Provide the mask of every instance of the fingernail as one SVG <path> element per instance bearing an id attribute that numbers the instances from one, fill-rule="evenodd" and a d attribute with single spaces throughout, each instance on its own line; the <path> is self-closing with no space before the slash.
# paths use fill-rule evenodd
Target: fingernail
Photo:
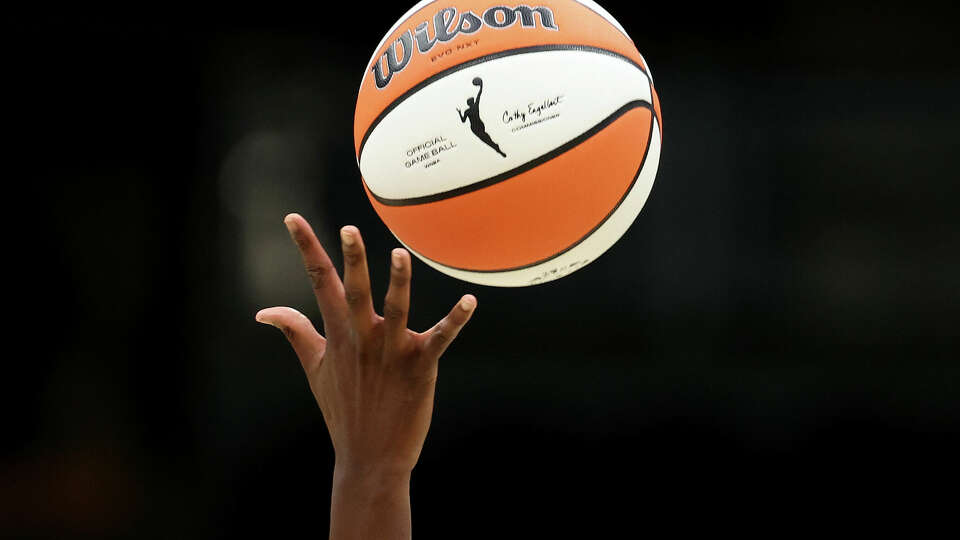
<path id="1" fill-rule="evenodd" d="M 471 296 L 467 296 L 460 301 L 459 306 L 463 311 L 470 312 L 475 308 L 476 304 L 476 300 Z"/>
<path id="2" fill-rule="evenodd" d="M 352 233 L 345 228 L 341 230 L 341 238 L 344 245 L 348 246 L 352 246 L 355 242 L 355 240 Z"/>
<path id="3" fill-rule="evenodd" d="M 289 216 L 288 216 L 284 219 L 284 223 L 289 232 L 292 234 L 294 230 L 293 219 Z"/>
<path id="4" fill-rule="evenodd" d="M 259 323 L 276 327 L 273 323 L 267 320 L 264 320 L 260 313 L 258 312 L 255 317 L 255 320 Z"/>
<path id="5" fill-rule="evenodd" d="M 398 249 L 392 251 L 392 264 L 394 268 L 398 270 L 402 269 L 403 263 L 402 256 L 402 252 Z"/>

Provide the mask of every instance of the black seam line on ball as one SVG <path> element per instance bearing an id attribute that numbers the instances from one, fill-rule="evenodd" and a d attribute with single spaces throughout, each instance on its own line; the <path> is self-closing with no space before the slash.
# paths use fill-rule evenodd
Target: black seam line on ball
<path id="1" fill-rule="evenodd" d="M 442 192 L 424 196 L 399 199 L 382 198 L 369 190 L 377 202 L 386 206 L 412 206 L 436 202 L 473 192 L 507 180 L 537 167 L 563 154 L 585 142 L 633 109 L 643 108 L 653 111 L 652 104 L 642 100 L 634 100 L 621 107 L 605 119 L 582 134 L 549 152 L 519 166 L 500 174 L 465 186 Z"/>
<path id="2" fill-rule="evenodd" d="M 426 79 L 402 94 L 387 106 L 375 119 L 367 129 L 362 138 L 358 154 L 358 164 L 362 155 L 369 136 L 384 118 L 404 101 L 420 90 L 436 81 L 454 73 L 488 61 L 516 55 L 548 51 L 572 51 L 589 52 L 611 56 L 622 60 L 632 65 L 649 77 L 645 68 L 628 57 L 616 52 L 601 48 L 582 45 L 541 45 L 502 51 L 474 59 L 458 65 L 453 66 Z"/>
<path id="3" fill-rule="evenodd" d="M 622 205 L 626 198 L 632 191 L 637 181 L 644 170 L 652 141 L 654 126 L 654 119 L 659 126 L 659 119 L 654 112 L 651 118 L 648 140 L 644 154 L 635 177 L 617 203 L 609 213 L 593 228 L 577 241 L 553 255 L 529 264 L 512 268 L 491 270 L 480 270 L 465 268 L 453 267 L 428 258 L 417 252 L 418 255 L 438 265 L 455 270 L 483 274 L 506 272 L 521 270 L 529 268 L 543 264 L 559 257 L 573 249 L 590 237 L 611 218 Z"/>

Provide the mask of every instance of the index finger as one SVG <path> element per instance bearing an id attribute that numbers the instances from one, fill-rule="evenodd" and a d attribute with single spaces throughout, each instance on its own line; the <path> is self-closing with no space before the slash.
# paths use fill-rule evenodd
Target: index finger
<path id="1" fill-rule="evenodd" d="M 284 222 L 294 242 L 297 246 L 301 254 L 305 268 L 310 279 L 315 296 L 323 318 L 326 334 L 338 333 L 346 330 L 345 322 L 347 312 L 343 285 L 331 260 L 317 239 L 310 225 L 301 215 L 293 213 L 285 217 Z"/>

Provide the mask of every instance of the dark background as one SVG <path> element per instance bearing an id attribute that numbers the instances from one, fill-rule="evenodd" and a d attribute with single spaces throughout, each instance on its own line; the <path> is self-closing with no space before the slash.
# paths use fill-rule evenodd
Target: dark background
<path id="1" fill-rule="evenodd" d="M 499 290 L 457 282 L 415 261 L 412 329 L 425 330 L 463 293 L 476 293 L 481 308 L 442 362 L 435 418 L 411 489 L 417 538 L 562 536 L 578 530 L 642 532 L 655 523 L 740 523 L 773 510 L 789 514 L 783 528 L 862 501 L 915 500 L 952 484 L 960 439 L 957 337 L 960 291 L 957 142 L 958 108 L 957 11 L 889 2 L 858 6 L 829 2 L 775 3 L 757 8 L 607 1 L 651 65 L 662 101 L 665 139 L 660 171 L 650 200 L 633 227 L 607 254 L 581 272 L 541 287 Z M 11 201 L 17 221 L 7 247 L 24 279 L 10 283 L 8 314 L 16 323 L 3 384 L 4 425 L 0 453 L 0 535 L 37 537 L 194 537 L 326 535 L 333 456 L 325 426 L 293 354 L 279 333 L 252 320 L 259 307 L 289 304 L 320 320 L 306 279 L 280 220 L 290 210 L 304 214 L 331 248 L 338 227 L 355 223 L 366 236 L 376 297 L 384 293 L 389 250 L 396 244 L 365 199 L 353 155 L 352 126 L 356 90 L 374 45 L 408 6 L 324 5 L 297 10 L 270 3 L 208 12 L 46 13 L 11 22 L 18 58 L 9 113 L 25 117 L 12 158 L 27 165 L 9 179 L 28 195 Z"/>

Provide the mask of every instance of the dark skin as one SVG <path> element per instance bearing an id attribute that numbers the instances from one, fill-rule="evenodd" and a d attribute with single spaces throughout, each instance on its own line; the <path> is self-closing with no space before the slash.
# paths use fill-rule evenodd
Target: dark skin
<path id="1" fill-rule="evenodd" d="M 360 539 L 410 539 L 411 531 L 409 488 L 411 473 L 420 455 L 430 425 L 439 359 L 472 315 L 478 301 L 471 295 L 464 295 L 447 316 L 426 332 L 418 333 L 406 328 L 410 299 L 411 261 L 409 252 L 399 248 L 392 251 L 390 281 L 382 316 L 374 311 L 364 244 L 357 227 L 348 226 L 340 230 L 345 263 L 342 281 L 307 221 L 295 213 L 283 220 L 300 252 L 321 312 L 327 337 L 321 336 L 307 317 L 288 307 L 267 308 L 257 313 L 255 320 L 281 329 L 300 360 L 328 428 L 336 454 L 331 509 L 330 539 L 335 540 Z"/>

